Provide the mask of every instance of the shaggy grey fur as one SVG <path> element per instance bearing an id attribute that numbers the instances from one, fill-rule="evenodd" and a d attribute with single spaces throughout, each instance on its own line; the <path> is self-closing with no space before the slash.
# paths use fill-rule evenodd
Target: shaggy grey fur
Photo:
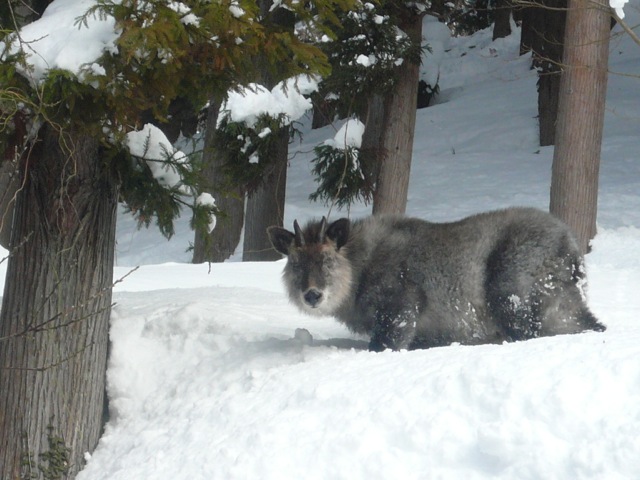
<path id="1" fill-rule="evenodd" d="M 604 331 L 606 327 L 598 322 L 585 303 L 583 287 L 586 282 L 582 259 L 572 232 L 565 224 L 550 214 L 532 208 L 512 208 L 472 216 L 453 223 L 431 223 L 418 219 L 399 216 L 370 217 L 352 222 L 343 218 L 328 225 L 324 218 L 319 222 L 311 222 L 303 230 L 294 221 L 294 233 L 279 227 L 270 227 L 268 233 L 274 248 L 289 258 L 283 276 L 291 301 L 309 314 L 333 315 L 353 331 L 371 335 L 369 348 L 373 350 L 426 348 L 453 343 L 478 344 L 528 339 L 543 336 L 573 333 L 589 330 Z"/>

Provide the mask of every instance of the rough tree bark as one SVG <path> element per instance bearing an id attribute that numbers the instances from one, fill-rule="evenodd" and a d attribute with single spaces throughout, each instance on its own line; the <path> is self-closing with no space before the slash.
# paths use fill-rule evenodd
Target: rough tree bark
<path id="1" fill-rule="evenodd" d="M 277 138 L 270 156 L 271 166 L 265 176 L 262 186 L 256 191 L 249 195 L 247 199 L 243 252 L 243 261 L 266 261 L 277 260 L 282 257 L 271 245 L 266 234 L 266 229 L 272 225 L 283 226 L 288 158 L 289 128 L 285 127 L 274 133 Z"/>
<path id="2" fill-rule="evenodd" d="M 8 249 L 10 245 L 11 228 L 13 221 L 14 199 L 19 187 L 18 176 L 16 170 L 16 165 L 10 160 L 4 160 L 0 167 L 0 245 Z"/>
<path id="3" fill-rule="evenodd" d="M 384 117 L 380 152 L 381 156 L 375 190 L 373 197 L 373 214 L 397 213 L 401 214 L 405 212 L 406 208 L 416 116 L 418 83 L 419 75 L 419 64 L 406 60 L 401 64 L 397 83 L 393 90 L 385 96 L 384 105 Z M 400 22 L 399 27 L 415 42 L 420 42 L 422 34 L 422 16 L 409 12 Z"/>
<path id="4" fill-rule="evenodd" d="M 9 249 L 14 203 L 14 196 L 18 188 L 16 157 L 21 147 L 16 144 L 5 145 L 5 150 L 0 158 L 0 244 L 5 248 Z M 41 17 L 47 6 L 54 0 L 7 0 L 0 7 L 0 29 L 15 30 Z M 15 116 L 13 120 L 13 127 L 16 131 L 16 138 L 22 138 L 26 133 L 26 125 L 22 118 Z"/>
<path id="5" fill-rule="evenodd" d="M 0 479 L 44 478 L 46 468 L 50 478 L 73 478 L 84 464 L 84 454 L 95 449 L 103 426 L 103 413 L 116 221 L 117 187 L 102 170 L 97 142 L 85 136 L 61 135 L 44 125 L 40 139 L 27 159 L 21 159 L 21 174 L 26 180 L 16 199 L 14 226 L 0 321 Z"/>
<path id="6" fill-rule="evenodd" d="M 261 186 L 248 196 L 246 207 L 243 252 L 243 261 L 270 261 L 280 259 L 281 255 L 273 249 L 266 233 L 266 228 L 272 225 L 282 226 L 283 222 L 286 186 L 286 175 L 288 163 L 289 126 L 272 133 L 277 136 L 273 149 L 267 156 L 271 166 L 267 172 Z M 285 29 L 294 30 L 295 16 L 289 11 L 283 8 L 277 8 L 272 10 L 273 0 L 259 0 L 258 2 L 263 16 L 271 15 L 271 22 Z M 261 83 L 271 90 L 281 79 L 278 73 L 269 70 L 263 65 Z M 267 161 L 266 158 L 259 161 Z"/>
<path id="7" fill-rule="evenodd" d="M 538 70 L 538 103 L 539 137 L 541 146 L 553 145 L 555 141 L 556 121 L 557 117 L 561 67 L 563 55 L 567 0 L 540 0 L 538 5 L 524 7 L 523 12 L 521 47 L 521 53 L 532 51 L 532 66 Z"/>
<path id="8" fill-rule="evenodd" d="M 371 185 L 375 184 L 378 175 L 379 167 L 383 159 L 382 150 L 383 132 L 385 115 L 384 114 L 385 103 L 383 94 L 374 93 L 369 98 L 367 104 L 367 110 L 365 118 L 365 128 L 362 139 L 361 148 L 362 155 L 360 161 L 363 172 L 367 180 Z"/>
<path id="9" fill-rule="evenodd" d="M 216 138 L 216 125 L 218 116 L 219 102 L 211 101 L 207 114 L 207 120 L 203 154 L 204 169 L 203 174 L 212 185 L 209 191 L 216 200 L 216 205 L 224 215 L 219 219 L 215 229 L 208 235 L 196 231 L 194 243 L 193 263 L 212 262 L 223 262 L 235 252 L 240 240 L 244 218 L 244 190 L 239 187 L 231 190 L 221 184 L 220 179 L 224 177 L 221 168 L 226 162 L 224 146 L 217 145 Z"/>
<path id="10" fill-rule="evenodd" d="M 559 67 L 552 67 L 544 71 L 540 70 L 537 84 L 538 88 L 538 110 L 539 142 L 540 146 L 547 146 L 555 144 L 556 124 L 558 113 L 559 88 L 561 79 Z"/>
<path id="11" fill-rule="evenodd" d="M 567 15 L 562 77 L 560 87 L 559 105 L 550 197 L 550 211 L 566 222 L 576 232 L 582 251 L 586 253 L 590 241 L 596 234 L 597 196 L 600 158 L 604 120 L 610 29 L 610 12 L 607 0 L 570 0 Z"/>
<path id="12" fill-rule="evenodd" d="M 494 12 L 494 26 L 492 38 L 494 40 L 507 37 L 511 34 L 511 25 L 512 7 L 511 0 L 496 0 Z"/>

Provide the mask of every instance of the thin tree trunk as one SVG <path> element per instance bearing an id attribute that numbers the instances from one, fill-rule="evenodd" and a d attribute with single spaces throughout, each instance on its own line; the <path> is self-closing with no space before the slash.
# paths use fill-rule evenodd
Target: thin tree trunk
<path id="1" fill-rule="evenodd" d="M 596 234 L 597 196 L 600 158 L 604 120 L 610 28 L 609 4 L 604 0 L 570 0 L 567 16 L 562 79 L 561 80 L 555 151 L 553 160 L 550 202 L 550 211 L 566 222 L 576 232 L 582 251 L 586 253 L 590 241 Z"/>
<path id="2" fill-rule="evenodd" d="M 558 108 L 558 101 L 566 17 L 567 0 L 542 0 L 539 6 L 528 6 L 524 8 L 521 43 L 521 53 L 532 51 L 533 55 L 532 66 L 538 70 L 538 103 L 539 137 L 541 146 L 553 145 L 555 141 L 556 124 Z"/>
<path id="3" fill-rule="evenodd" d="M 312 94 L 311 98 L 313 102 L 313 111 L 311 129 L 318 129 L 331 124 L 334 116 L 335 109 L 332 101 L 324 98 L 324 93 Z"/>
<path id="4" fill-rule="evenodd" d="M 385 106 L 384 102 L 384 98 L 381 94 L 375 93 L 368 98 L 365 122 L 365 128 L 362 139 L 361 148 L 362 155 L 360 160 L 363 172 L 368 181 L 371 185 L 375 184 L 383 157 L 383 133 L 385 114 L 384 110 Z"/>
<path id="5" fill-rule="evenodd" d="M 278 137 L 271 156 L 273 164 L 267 173 L 262 186 L 248 196 L 246 211 L 243 256 L 243 261 L 268 261 L 280 259 L 281 255 L 273 249 L 266 233 L 267 227 L 274 225 L 283 226 L 288 157 L 289 127 L 285 127 L 274 133 Z"/>
<path id="6" fill-rule="evenodd" d="M 559 67 L 544 71 L 540 70 L 538 74 L 538 106 L 539 140 L 540 146 L 547 146 L 555 144 L 556 125 L 558 114 L 559 89 L 561 78 Z"/>
<path id="7" fill-rule="evenodd" d="M 226 161 L 224 146 L 216 144 L 216 126 L 218 115 L 218 107 L 217 102 L 212 101 L 207 114 L 207 121 L 203 155 L 203 161 L 205 165 L 203 173 L 212 186 L 209 192 L 215 198 L 217 207 L 221 210 L 222 216 L 218 221 L 215 229 L 209 234 L 196 231 L 194 241 L 193 263 L 212 262 L 222 262 L 229 258 L 235 252 L 240 240 L 244 218 L 244 192 L 242 188 L 232 188 L 223 186 L 220 180 L 224 175 L 220 170 Z"/>
<path id="8" fill-rule="evenodd" d="M 511 34 L 511 19 L 512 5 L 510 0 L 496 0 L 494 14 L 494 26 L 492 38 L 494 40 L 507 37 Z"/>
<path id="9" fill-rule="evenodd" d="M 26 180 L 16 199 L 15 218 L 0 323 L 0 478 L 7 480 L 53 478 L 72 478 L 83 466 L 85 453 L 93 451 L 98 441 L 102 428 L 114 253 L 117 187 L 101 173 L 97 142 L 90 138 L 65 136 L 63 141 L 55 131 L 45 126 L 40 142 L 22 163 L 21 170 Z"/>
<path id="10" fill-rule="evenodd" d="M 383 125 L 381 148 L 382 159 L 379 168 L 375 191 L 373 198 L 373 214 L 396 213 L 404 213 L 406 209 L 417 107 L 417 95 L 419 72 L 419 64 L 405 60 L 400 67 L 399 77 L 394 89 L 385 97 L 384 108 L 385 117 Z M 414 42 L 420 42 L 422 27 L 422 15 L 408 14 L 399 26 Z"/>
<path id="11" fill-rule="evenodd" d="M 266 233 L 267 227 L 274 225 L 283 226 L 288 159 L 289 125 L 272 134 L 277 136 L 273 148 L 265 160 L 261 157 L 260 161 L 268 161 L 273 164 L 266 173 L 262 185 L 248 196 L 246 208 L 243 253 L 243 261 L 268 261 L 280 259 L 280 254 L 273 249 Z M 273 0 L 257 0 L 263 16 L 271 15 L 271 22 L 281 28 L 293 31 L 295 21 L 295 17 L 292 12 L 284 8 L 276 8 L 272 10 L 274 4 Z M 282 79 L 282 75 L 276 71 L 268 69 L 264 59 L 257 59 L 263 64 L 260 82 L 270 90 Z"/>

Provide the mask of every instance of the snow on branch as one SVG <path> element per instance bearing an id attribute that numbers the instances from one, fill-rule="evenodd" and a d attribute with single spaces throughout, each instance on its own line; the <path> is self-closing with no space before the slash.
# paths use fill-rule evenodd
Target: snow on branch
<path id="1" fill-rule="evenodd" d="M 127 133 L 125 143 L 131 155 L 145 160 L 151 171 L 154 178 L 162 185 L 172 188 L 181 184 L 182 180 L 181 176 L 176 168 L 173 164 L 182 164 L 186 163 L 187 158 L 185 154 L 179 150 L 175 149 L 161 130 L 157 127 L 151 124 L 147 124 L 140 130 Z"/>
<path id="2" fill-rule="evenodd" d="M 305 114 L 312 106 L 311 100 L 305 96 L 318 90 L 318 78 L 300 75 L 280 82 L 271 91 L 259 84 L 253 83 L 237 91 L 229 92 L 227 100 L 221 107 L 218 122 L 219 127 L 223 119 L 233 122 L 243 122 L 250 128 L 254 126 L 260 116 L 266 115 L 275 118 L 285 115 L 285 126 L 297 120 Z"/>
<path id="3" fill-rule="evenodd" d="M 625 15 L 623 10 L 624 6 L 628 3 L 629 0 L 609 0 L 610 7 L 612 8 L 619 19 L 623 19 Z"/>
<path id="4" fill-rule="evenodd" d="M 193 188 L 188 187 L 181 171 L 184 172 L 190 170 L 189 160 L 186 154 L 175 148 L 159 128 L 151 124 L 147 124 L 140 130 L 127 133 L 124 142 L 131 156 L 144 160 L 150 170 L 153 177 L 161 187 L 175 190 L 183 195 L 196 196 Z M 215 228 L 217 207 L 214 198 L 208 193 L 204 192 L 195 197 L 194 215 L 205 215 L 206 225 L 209 233 Z"/>
<path id="5" fill-rule="evenodd" d="M 92 65 L 106 52 L 115 50 L 115 43 L 119 35 L 115 27 L 115 19 L 111 16 L 97 14 L 86 16 L 86 12 L 97 4 L 95 0 L 55 0 L 45 11 L 40 19 L 24 26 L 19 33 L 12 34 L 6 39 L 11 43 L 2 59 L 3 61 L 10 56 L 24 52 L 25 61 L 20 72 L 34 84 L 39 84 L 50 70 L 67 70 L 79 76 L 86 65 Z M 78 18 L 84 19 L 78 24 Z M 93 68 L 99 70 L 98 66 Z"/>

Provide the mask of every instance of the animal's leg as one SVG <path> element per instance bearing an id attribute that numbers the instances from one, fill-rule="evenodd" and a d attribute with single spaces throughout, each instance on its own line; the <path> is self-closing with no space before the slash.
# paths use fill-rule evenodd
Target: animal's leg
<path id="1" fill-rule="evenodd" d="M 387 349 L 400 350 L 409 348 L 415 336 L 418 317 L 417 309 L 410 308 L 401 311 L 392 315 L 385 313 L 377 312 L 375 321 L 369 345 L 369 350 L 379 352 Z"/>

